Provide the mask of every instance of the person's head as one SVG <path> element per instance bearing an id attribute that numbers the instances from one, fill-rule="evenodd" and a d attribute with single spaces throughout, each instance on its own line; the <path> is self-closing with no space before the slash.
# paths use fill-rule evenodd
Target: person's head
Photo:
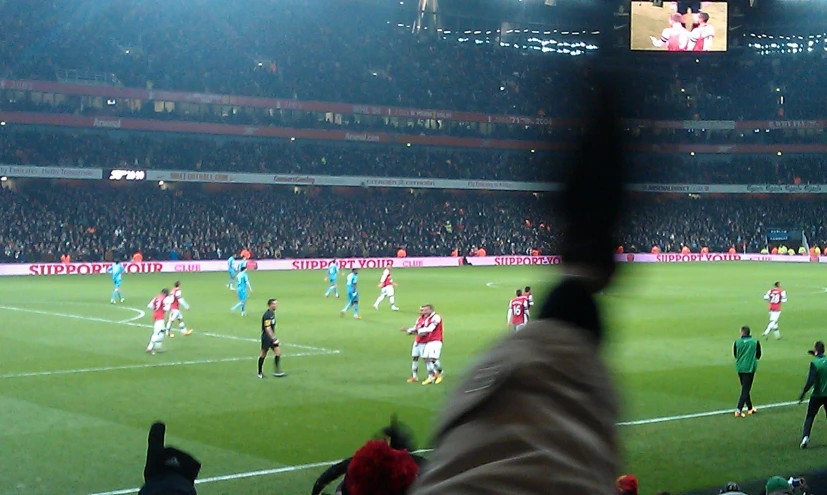
<path id="1" fill-rule="evenodd" d="M 750 336 L 751 334 L 751 329 L 747 326 L 742 326 L 740 329 L 740 335 L 743 337 Z"/>
<path id="2" fill-rule="evenodd" d="M 776 281 L 774 284 L 774 287 L 779 288 L 780 288 L 780 281 Z"/>
<path id="3" fill-rule="evenodd" d="M 168 296 L 170 291 L 166 288 L 164 288 L 161 290 L 161 294 L 165 296 Z"/>
<path id="4" fill-rule="evenodd" d="M 617 495 L 638 495 L 638 482 L 634 475 L 623 475 L 616 480 L 616 491 Z"/>
<path id="5" fill-rule="evenodd" d="M 741 488 L 740 487 L 737 483 L 733 482 L 728 482 L 720 492 L 722 494 L 741 492 Z"/>
<path id="6" fill-rule="evenodd" d="M 358 270 L 357 268 L 353 268 L 352 271 L 353 274 L 358 274 Z"/>
<path id="7" fill-rule="evenodd" d="M 705 12 L 700 12 L 698 16 L 701 25 L 707 24 L 710 18 L 709 14 Z"/>
<path id="8" fill-rule="evenodd" d="M 416 479 L 419 471 L 418 465 L 407 451 L 394 449 L 384 440 L 371 440 L 356 452 L 352 458 L 347 468 L 344 484 L 349 495 L 404 495 Z"/>
<path id="9" fill-rule="evenodd" d="M 268 307 L 271 311 L 275 311 L 277 308 L 277 299 L 273 298 L 270 298 L 267 303 Z"/>
<path id="10" fill-rule="evenodd" d="M 773 476 L 766 482 L 765 489 L 766 495 L 792 495 L 793 491 L 787 479 L 779 476 Z"/>
<path id="11" fill-rule="evenodd" d="M 816 341 L 814 345 L 813 352 L 816 355 L 821 355 L 825 353 L 825 345 L 823 341 Z"/>
<path id="12" fill-rule="evenodd" d="M 419 309 L 419 315 L 421 316 L 425 316 L 427 315 L 427 311 L 426 306 L 421 306 Z"/>
<path id="13" fill-rule="evenodd" d="M 523 294 L 522 290 L 518 289 L 516 291 L 516 296 L 519 297 L 523 295 Z"/>
<path id="14" fill-rule="evenodd" d="M 526 286 L 524 289 L 524 293 L 527 294 L 529 294 L 531 292 L 531 288 L 530 286 Z"/>
<path id="15" fill-rule="evenodd" d="M 424 310 L 424 316 L 428 316 L 434 313 L 434 309 L 433 305 L 429 304 L 427 304 L 423 306 Z"/>
<path id="16" fill-rule="evenodd" d="M 181 284 L 181 282 L 180 281 L 176 281 L 174 284 L 175 289 L 176 288 L 180 288 Z"/>
<path id="17" fill-rule="evenodd" d="M 682 15 L 678 13 L 672 13 L 670 17 L 670 24 L 675 25 L 682 25 Z"/>

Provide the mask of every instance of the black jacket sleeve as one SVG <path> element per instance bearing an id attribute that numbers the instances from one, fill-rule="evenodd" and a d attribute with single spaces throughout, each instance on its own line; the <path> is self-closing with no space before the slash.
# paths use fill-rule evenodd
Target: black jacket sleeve
<path id="1" fill-rule="evenodd" d="M 761 342 L 757 342 L 756 353 L 756 359 L 759 361 L 762 355 L 762 351 L 760 343 Z"/>
<path id="2" fill-rule="evenodd" d="M 807 392 L 814 386 L 817 374 L 815 366 L 812 362 L 810 365 L 808 378 L 799 398 L 799 401 L 802 401 Z"/>
<path id="3" fill-rule="evenodd" d="M 345 474 L 352 458 L 352 457 L 335 464 L 322 473 L 314 484 L 312 491 L 312 495 L 319 495 L 325 487 Z"/>

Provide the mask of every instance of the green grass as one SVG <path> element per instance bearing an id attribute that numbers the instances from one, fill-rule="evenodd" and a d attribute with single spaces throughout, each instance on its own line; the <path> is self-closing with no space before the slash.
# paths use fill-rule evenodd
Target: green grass
<path id="1" fill-rule="evenodd" d="M 463 268 L 397 270 L 399 312 L 372 310 L 379 271 L 360 272 L 364 321 L 338 317 L 345 300 L 323 299 L 326 286 L 321 272 L 253 272 L 250 317 L 229 314 L 236 296 L 224 287 L 225 274 L 180 274 L 185 295 L 194 309 L 184 314 L 195 335 L 166 341 L 164 354 L 149 357 L 143 351 L 149 336 L 150 315 L 129 324 L 114 323 L 135 317 L 157 291 L 175 280 L 175 275 L 132 275 L 124 278 L 125 304 L 109 306 L 109 277 L 3 278 L 0 286 L 0 336 L 0 494 L 83 495 L 140 486 L 148 425 L 157 418 L 168 422 L 168 442 L 194 453 L 203 463 L 201 478 L 330 461 L 349 455 L 396 413 L 417 431 L 421 446 L 427 444 L 436 412 L 470 360 L 503 335 L 506 306 L 513 289 L 531 282 L 539 295 L 556 277 L 552 268 Z M 753 395 L 758 405 L 796 400 L 806 374 L 812 341 L 826 337 L 822 324 L 827 271 L 820 265 L 713 263 L 631 267 L 602 301 L 611 331 L 603 353 L 613 369 L 623 401 L 623 420 L 637 420 L 734 408 L 739 391 L 730 350 L 740 325 L 747 324 L 760 334 L 766 324 L 765 292 L 775 279 L 783 281 L 790 297 L 780 322 L 784 340 L 766 342 Z M 797 450 L 804 408 L 792 406 L 767 409 L 743 421 L 724 415 L 620 428 L 626 470 L 640 476 L 643 494 L 666 488 L 675 491 L 820 467 L 827 443 L 827 424 L 817 419 L 812 450 Z M 446 321 L 445 383 L 431 387 L 408 384 L 410 339 L 397 330 L 413 323 L 418 305 L 431 301 Z M 322 467 L 199 485 L 200 494 L 306 494 Z M 286 379 L 255 379 L 259 317 L 268 296 L 280 298 L 278 335 L 284 343 Z M 40 374 L 64 369 L 71 373 Z"/>

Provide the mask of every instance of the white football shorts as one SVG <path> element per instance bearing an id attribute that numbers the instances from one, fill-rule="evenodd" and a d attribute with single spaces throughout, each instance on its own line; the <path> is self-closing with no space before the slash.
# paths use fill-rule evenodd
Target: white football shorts
<path id="1" fill-rule="evenodd" d="M 440 358 L 443 343 L 439 341 L 435 341 L 426 343 L 424 350 L 424 359 L 433 359 L 435 360 Z"/>
<path id="2" fill-rule="evenodd" d="M 414 342 L 412 348 L 412 357 L 416 357 L 417 358 L 422 357 L 424 356 L 425 348 L 426 344 Z"/>
<path id="3" fill-rule="evenodd" d="M 154 333 L 164 333 L 166 329 L 165 322 L 162 320 L 155 320 L 154 323 Z"/>
<path id="4" fill-rule="evenodd" d="M 770 322 L 775 323 L 777 323 L 780 317 L 781 312 L 779 311 L 770 311 L 769 314 L 769 318 Z"/>
<path id="5" fill-rule="evenodd" d="M 176 309 L 171 309 L 169 315 L 169 321 L 171 322 L 181 318 L 181 314 L 180 310 Z"/>
<path id="6" fill-rule="evenodd" d="M 386 297 L 390 297 L 394 296 L 395 292 L 394 290 L 394 286 L 390 285 L 390 286 L 383 287 L 380 292 Z"/>

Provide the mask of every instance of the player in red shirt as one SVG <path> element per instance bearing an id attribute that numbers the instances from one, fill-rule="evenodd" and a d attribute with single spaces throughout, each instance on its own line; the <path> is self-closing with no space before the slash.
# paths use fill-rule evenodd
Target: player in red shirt
<path id="1" fill-rule="evenodd" d="M 765 294 L 764 299 L 768 301 L 769 305 L 769 323 L 763 335 L 766 338 L 772 330 L 774 331 L 776 339 L 780 339 L 781 337 L 778 324 L 782 307 L 782 303 L 787 303 L 786 291 L 782 289 L 779 282 L 775 282 L 774 287 L 772 288 Z"/>
<path id="2" fill-rule="evenodd" d="M 531 293 L 531 288 L 530 286 L 526 286 L 523 292 L 523 296 L 527 299 L 528 302 L 530 307 L 534 305 L 533 295 Z"/>
<path id="3" fill-rule="evenodd" d="M 413 383 L 418 382 L 418 365 L 419 358 L 424 356 L 424 352 L 428 337 L 427 333 L 421 334 L 417 332 L 426 325 L 427 319 L 425 315 L 426 310 L 424 306 L 419 309 L 419 316 L 414 326 L 410 328 L 404 328 L 400 329 L 410 335 L 416 335 L 412 348 L 412 376 L 406 381 L 409 383 Z"/>
<path id="4" fill-rule="evenodd" d="M 529 303 L 527 298 L 523 294 L 521 290 L 517 288 L 516 295 L 509 303 L 507 321 L 508 327 L 514 329 L 514 331 L 519 331 L 528 323 L 529 317 Z"/>
<path id="5" fill-rule="evenodd" d="M 175 334 L 170 331 L 174 320 L 178 320 L 179 329 L 185 337 L 192 333 L 192 330 L 187 330 L 180 309 L 182 307 L 188 311 L 190 308 L 184 299 L 180 288 L 181 284 L 181 281 L 176 281 L 173 289 L 170 295 L 170 304 L 169 315 L 166 327 L 166 336 L 173 338 Z"/>
<path id="6" fill-rule="evenodd" d="M 689 40 L 689 33 L 683 25 L 682 15 L 678 13 L 673 13 L 670 17 L 670 27 L 665 28 L 662 32 L 661 38 L 659 39 L 653 36 L 649 36 L 654 46 L 659 48 L 666 45 L 668 51 L 686 51 Z"/>
<path id="7" fill-rule="evenodd" d="M 165 333 L 165 314 L 169 307 L 170 301 L 168 299 L 170 291 L 164 287 L 159 295 L 155 296 L 150 302 L 147 307 L 153 311 L 153 316 L 154 324 L 151 339 L 147 347 L 146 352 L 150 354 L 155 354 L 156 349 L 160 349 Z"/>
<path id="8" fill-rule="evenodd" d="M 422 382 L 423 385 L 438 384 L 442 382 L 443 378 L 443 373 L 440 360 L 441 352 L 443 344 L 443 322 L 441 316 L 434 312 L 433 305 L 428 304 L 424 306 L 425 326 L 418 330 L 418 334 L 426 334 L 427 336 L 424 352 L 424 356 L 428 373 L 428 378 Z"/>
<path id="9" fill-rule="evenodd" d="M 379 285 L 381 292 L 373 306 L 377 311 L 379 308 L 379 304 L 387 297 L 388 297 L 393 311 L 398 311 L 399 309 L 395 304 L 395 288 L 397 284 L 393 282 L 390 268 L 386 268 L 381 276 Z"/>
<path id="10" fill-rule="evenodd" d="M 715 28 L 711 25 L 708 24 L 709 18 L 709 14 L 705 12 L 700 12 L 698 15 L 699 25 L 690 31 L 689 39 L 693 46 L 692 51 L 710 51 L 712 48 L 712 44 L 715 33 Z"/>

